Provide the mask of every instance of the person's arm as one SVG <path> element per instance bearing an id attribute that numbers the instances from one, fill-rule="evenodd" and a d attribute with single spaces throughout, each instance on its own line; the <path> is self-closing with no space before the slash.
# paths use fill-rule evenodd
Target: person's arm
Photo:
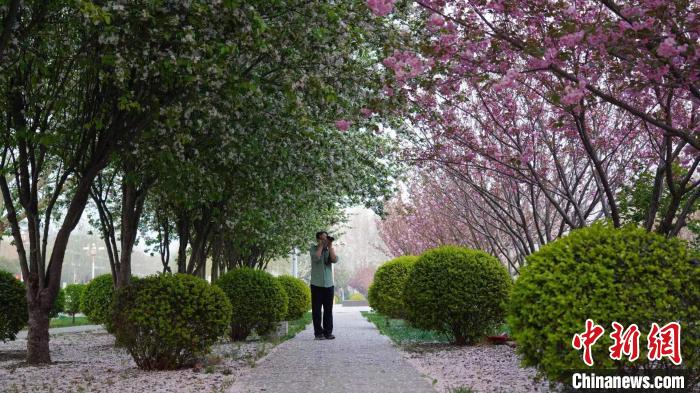
<path id="1" fill-rule="evenodd" d="M 322 245 L 318 245 L 318 247 L 311 246 L 310 249 L 310 255 L 312 263 L 316 263 L 320 261 L 322 253 L 323 247 Z"/>
<path id="2" fill-rule="evenodd" d="M 338 258 L 335 252 L 335 250 L 331 242 L 331 244 L 329 247 L 329 258 L 331 262 L 332 263 L 336 263 L 338 262 Z"/>

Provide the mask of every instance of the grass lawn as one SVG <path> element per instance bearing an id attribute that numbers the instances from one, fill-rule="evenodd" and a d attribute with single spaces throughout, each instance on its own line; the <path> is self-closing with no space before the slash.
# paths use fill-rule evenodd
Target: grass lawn
<path id="1" fill-rule="evenodd" d="M 288 321 L 288 334 L 278 340 L 281 342 L 290 339 L 303 330 L 312 320 L 311 312 L 309 311 L 300 318 L 296 320 Z M 72 317 L 63 315 L 56 318 L 52 318 L 50 322 L 50 328 L 65 327 L 85 325 L 93 324 L 85 316 L 75 318 L 75 323 L 72 322 Z"/>
<path id="2" fill-rule="evenodd" d="M 269 335 L 261 337 L 254 331 L 247 337 L 246 341 L 262 341 L 267 342 L 273 344 L 273 346 L 295 337 L 299 332 L 303 331 L 308 324 L 312 322 L 312 316 L 311 311 L 307 311 L 301 318 L 294 320 L 288 321 L 288 332 L 285 336 L 277 337 L 272 336 L 274 335 Z"/>
<path id="3" fill-rule="evenodd" d="M 67 327 L 74 326 L 87 325 L 92 324 L 87 317 L 75 317 L 75 323 L 73 323 L 73 318 L 69 316 L 62 315 L 56 318 L 52 318 L 50 322 L 50 328 Z"/>
<path id="4" fill-rule="evenodd" d="M 377 326 L 381 334 L 388 336 L 391 340 L 397 344 L 426 343 L 450 343 L 450 338 L 442 334 L 432 331 L 421 330 L 410 326 L 402 319 L 391 319 L 380 313 L 363 311 L 361 313 L 364 317 Z"/>
<path id="5" fill-rule="evenodd" d="M 301 318 L 294 320 L 288 322 L 288 334 L 281 338 L 281 341 L 285 341 L 292 338 L 297 334 L 305 329 L 305 328 L 312 320 L 312 315 L 310 311 L 307 311 Z"/>

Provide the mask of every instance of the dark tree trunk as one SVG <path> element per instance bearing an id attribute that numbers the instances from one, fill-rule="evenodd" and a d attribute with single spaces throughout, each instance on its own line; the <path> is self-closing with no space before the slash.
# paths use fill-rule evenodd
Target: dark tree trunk
<path id="1" fill-rule="evenodd" d="M 35 303 L 34 306 L 29 307 L 28 333 L 27 340 L 27 363 L 32 364 L 46 364 L 51 362 L 49 347 L 49 326 L 50 316 L 49 318 L 50 309 Z"/>
<path id="2" fill-rule="evenodd" d="M 212 209 L 208 208 L 203 212 L 202 217 L 194 222 L 193 232 L 190 238 L 191 254 L 189 262 L 187 265 L 187 273 L 195 275 L 203 278 L 205 277 L 206 263 L 206 259 L 209 253 L 210 236 L 213 225 L 210 220 L 212 212 Z"/>
<path id="3" fill-rule="evenodd" d="M 664 185 L 664 176 L 666 163 L 663 159 L 658 166 L 655 173 L 651 199 L 645 216 L 644 227 L 647 231 L 651 231 L 655 223 Z M 670 138 L 666 137 L 664 140 L 664 148 L 666 143 L 670 143 Z"/>
<path id="4" fill-rule="evenodd" d="M 121 240 L 121 257 L 119 265 L 118 277 L 116 279 L 117 287 L 122 287 L 129 284 L 131 276 L 131 263 L 133 247 L 135 243 L 138 232 L 138 226 L 143 210 L 147 193 L 148 187 L 145 182 L 138 188 L 129 182 L 125 180 L 122 185 Z"/>
<path id="5" fill-rule="evenodd" d="M 211 278 L 211 283 L 215 282 L 218 278 L 223 264 L 224 255 L 223 254 L 224 243 L 223 234 L 218 230 L 214 235 L 211 242 L 210 253 L 212 257 Z"/>
<path id="6" fill-rule="evenodd" d="M 56 236 L 43 285 L 39 283 L 38 276 L 44 272 L 31 272 L 28 280 L 27 291 L 29 315 L 29 330 L 27 346 L 27 363 L 32 364 L 39 364 L 50 363 L 49 342 L 49 318 L 50 311 L 60 288 L 60 280 L 64 256 L 71 233 L 79 221 L 88 199 L 90 184 L 98 172 L 106 163 L 106 158 L 91 167 L 84 175 L 80 181 L 73 198 L 67 209 L 63 222 Z M 37 246 L 32 244 L 32 248 Z"/>
<path id="7" fill-rule="evenodd" d="M 608 180 L 607 173 L 590 140 L 586 125 L 586 120 L 583 114 L 573 114 L 579 135 L 588 156 L 591 160 L 601 188 L 606 198 L 605 199 L 601 198 L 601 201 L 607 201 L 607 204 L 610 211 L 610 216 L 615 227 L 621 227 L 621 222 L 619 212 L 614 192 Z"/>
<path id="8" fill-rule="evenodd" d="M 185 217 L 177 217 L 176 228 L 178 235 L 178 240 L 179 242 L 177 260 L 178 268 L 177 273 L 187 273 L 187 257 L 186 253 L 189 240 L 189 220 Z"/>
<path id="9" fill-rule="evenodd" d="M 212 258 L 211 277 L 211 283 L 215 282 L 218 278 L 219 263 L 219 259 L 216 255 Z"/>
<path id="10" fill-rule="evenodd" d="M 156 215 L 161 218 L 158 219 L 159 243 L 159 252 L 161 260 L 163 267 L 163 273 L 170 273 L 172 272 L 169 265 L 170 256 L 170 252 L 169 248 L 170 244 L 170 223 L 167 216 L 162 216 L 159 214 Z"/>
<path id="11" fill-rule="evenodd" d="M 116 240 L 115 225 L 112 212 L 109 209 L 108 201 L 112 186 L 116 177 L 113 173 L 109 178 L 105 179 L 99 174 L 91 188 L 90 195 L 97 208 L 99 216 L 100 226 L 106 250 L 108 255 L 112 277 L 116 280 L 118 276 L 120 259 Z"/>
<path id="12" fill-rule="evenodd" d="M 250 329 L 249 329 L 239 326 L 232 324 L 230 333 L 231 332 L 230 336 L 232 341 L 243 341 L 248 337 L 250 333 Z"/>
<path id="13" fill-rule="evenodd" d="M 17 22 L 21 0 L 12 0 L 6 7 L 6 15 L 3 21 L 2 31 L 0 34 L 0 61 L 3 60 L 5 50 L 8 46 L 11 37 L 13 33 L 14 27 Z"/>

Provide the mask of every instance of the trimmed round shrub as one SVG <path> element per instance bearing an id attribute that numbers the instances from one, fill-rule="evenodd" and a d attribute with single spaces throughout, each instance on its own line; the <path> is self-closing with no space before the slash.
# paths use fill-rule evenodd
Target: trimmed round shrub
<path id="1" fill-rule="evenodd" d="M 222 276 L 214 283 L 225 292 L 232 306 L 232 314 L 230 330 L 230 336 L 233 341 L 245 340 L 254 329 L 258 335 L 264 335 L 272 331 L 278 322 L 284 319 L 287 312 L 288 299 L 281 283 L 273 276 L 265 271 L 248 268 L 239 268 L 228 272 Z"/>
<path id="2" fill-rule="evenodd" d="M 363 301 L 367 299 L 361 294 L 362 293 L 356 292 L 352 294 L 351 295 L 348 299 L 348 300 L 353 301 Z"/>
<path id="3" fill-rule="evenodd" d="M 66 299 L 66 295 L 64 289 L 59 289 L 52 308 L 49 314 L 50 318 L 54 318 L 58 316 L 59 313 L 64 312 L 65 308 Z"/>
<path id="4" fill-rule="evenodd" d="M 64 290 L 66 299 L 65 304 L 65 312 L 73 317 L 73 321 L 76 314 L 80 312 L 80 308 L 82 296 L 86 286 L 85 284 L 68 284 Z"/>
<path id="5" fill-rule="evenodd" d="M 409 275 L 404 290 L 404 303 L 406 304 L 407 320 L 415 326 L 423 329 L 432 330 L 451 336 L 456 344 L 461 345 L 475 342 L 491 331 L 505 316 L 505 309 L 512 284 L 512 279 L 503 264 L 496 258 L 484 252 L 455 246 L 443 246 L 428 250 L 419 257 Z"/>
<path id="6" fill-rule="evenodd" d="M 180 368 L 193 362 L 196 358 L 206 354 L 214 343 L 225 334 L 230 321 L 231 305 L 223 291 L 218 287 L 211 285 L 202 279 L 191 275 L 166 273 L 151 276 L 137 280 L 116 292 L 112 309 L 112 326 L 118 344 L 130 353 L 138 367 L 145 370 L 163 370 Z"/>
<path id="7" fill-rule="evenodd" d="M 405 284 L 414 265 L 418 258 L 417 256 L 401 256 L 385 263 L 378 267 L 375 273 L 373 282 L 369 288 L 368 295 L 368 300 L 371 307 L 377 311 L 392 318 L 405 318 L 406 314 L 406 308 L 403 298 L 403 293 Z"/>
<path id="8" fill-rule="evenodd" d="M 584 332 L 586 319 L 591 319 L 606 330 L 592 348 L 594 367 L 624 370 L 649 367 L 646 338 L 653 322 L 661 326 L 676 321 L 681 323 L 681 350 L 684 368 L 698 370 L 700 354 L 700 265 L 697 254 L 689 250 L 683 241 L 664 237 L 635 227 L 616 229 L 606 224 L 596 224 L 589 227 L 572 231 L 569 235 L 547 245 L 528 257 L 512 292 L 508 321 L 525 365 L 536 367 L 539 373 L 551 380 L 565 380 L 565 370 L 587 368 L 582 359 L 582 352 L 572 348 L 572 339 L 575 334 Z M 610 336 L 613 321 L 620 323 L 625 329 L 634 323 L 640 329 L 639 358 L 633 363 L 628 362 L 625 356 L 619 361 L 610 359 L 608 347 L 613 344 Z M 662 365 L 671 365 L 665 358 Z"/>
<path id="9" fill-rule="evenodd" d="M 288 304 L 286 316 L 283 318 L 286 320 L 293 320 L 301 318 L 311 307 L 311 294 L 309 286 L 302 280 L 288 275 L 284 275 L 277 277 L 288 298 Z"/>
<path id="10" fill-rule="evenodd" d="M 98 324 L 107 324 L 110 318 L 111 310 L 110 311 L 114 290 L 113 280 L 111 274 L 106 274 L 96 277 L 87 284 L 84 291 L 81 302 L 81 310 L 91 322 Z"/>
<path id="11" fill-rule="evenodd" d="M 20 331 L 28 322 L 28 315 L 26 297 L 26 291 L 23 283 L 15 278 L 12 274 L 4 271 L 0 271 L 0 341 L 14 340 L 16 337 L 16 333 Z"/>

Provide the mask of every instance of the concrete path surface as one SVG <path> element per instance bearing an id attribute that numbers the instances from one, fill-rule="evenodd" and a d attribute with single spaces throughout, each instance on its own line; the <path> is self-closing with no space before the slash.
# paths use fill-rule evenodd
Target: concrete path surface
<path id="1" fill-rule="evenodd" d="M 100 330 L 104 330 L 104 327 L 101 325 L 81 325 L 77 326 L 63 327 L 57 328 L 53 328 L 49 329 L 49 334 L 52 335 L 56 334 L 75 333 L 93 331 Z M 26 329 L 17 333 L 17 338 L 26 339 L 28 331 Z"/>
<path id="2" fill-rule="evenodd" d="M 313 340 L 313 328 L 311 324 L 294 338 L 279 345 L 251 371 L 243 376 L 230 388 L 229 393 L 256 393 L 260 392 L 277 393 L 374 393 L 436 393 L 430 383 L 405 361 L 386 336 L 380 335 L 379 331 L 359 313 L 367 308 L 334 306 L 334 330 L 335 340 Z"/>

